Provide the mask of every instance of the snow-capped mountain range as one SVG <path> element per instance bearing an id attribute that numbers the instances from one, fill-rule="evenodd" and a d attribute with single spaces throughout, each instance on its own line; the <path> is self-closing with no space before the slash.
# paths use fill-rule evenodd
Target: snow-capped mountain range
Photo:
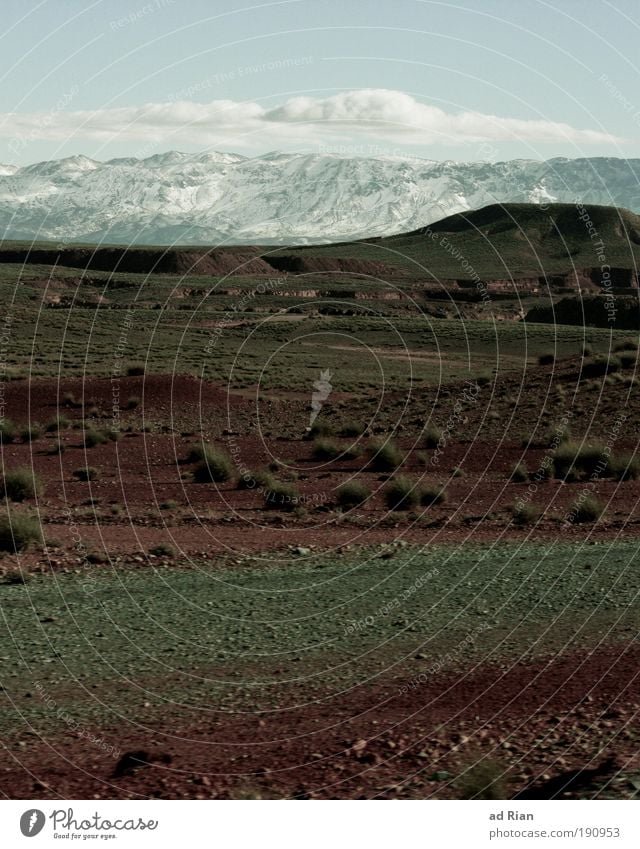
<path id="1" fill-rule="evenodd" d="M 597 158 L 474 162 L 435 161 L 410 157 L 353 158 L 330 154 L 296 154 L 272 153 L 251 158 L 229 153 L 188 154 L 171 152 L 143 159 L 123 158 L 102 162 L 79 156 L 21 167 L 0 164 L 0 231 L 5 239 L 13 239 L 150 244 L 301 244 L 386 235 L 415 229 L 452 214 L 498 202 L 579 202 L 623 206 L 640 213 L 640 159 Z"/>

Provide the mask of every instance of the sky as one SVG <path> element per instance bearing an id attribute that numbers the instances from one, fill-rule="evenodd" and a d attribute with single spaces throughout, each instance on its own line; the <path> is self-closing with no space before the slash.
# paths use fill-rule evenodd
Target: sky
<path id="1" fill-rule="evenodd" d="M 414 156 L 440 160 L 547 159 L 556 156 L 640 156 L 640 90 L 639 82 L 640 2 L 636 0 L 469 0 L 459 3 L 420 0 L 283 0 L 279 2 L 176 0 L 3 0 L 0 42 L 0 163 L 22 165 L 79 154 L 100 160 L 127 156 L 143 158 L 171 150 L 194 152 L 220 150 L 254 156 L 276 150 L 361 156 Z"/>

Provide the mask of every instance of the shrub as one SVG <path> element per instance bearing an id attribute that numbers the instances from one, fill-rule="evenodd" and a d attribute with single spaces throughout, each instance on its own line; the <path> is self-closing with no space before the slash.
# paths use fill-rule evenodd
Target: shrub
<path id="1" fill-rule="evenodd" d="M 370 496 L 370 492 L 364 483 L 357 481 L 349 481 L 338 488 L 337 493 L 338 504 L 345 509 L 351 509 L 364 503 Z"/>
<path id="2" fill-rule="evenodd" d="M 516 504 L 512 509 L 513 522 L 517 525 L 524 525 L 533 524 L 539 520 L 543 512 L 541 507 L 531 503 L 526 504 Z"/>
<path id="3" fill-rule="evenodd" d="M 66 406 L 70 406 L 75 407 L 76 405 L 76 401 L 74 393 L 70 392 L 65 392 L 62 397 L 62 404 Z"/>
<path id="4" fill-rule="evenodd" d="M 149 553 L 157 557 L 175 557 L 176 552 L 172 545 L 166 542 L 162 542 L 153 547 L 149 551 Z"/>
<path id="5" fill-rule="evenodd" d="M 636 351 L 624 351 L 618 355 L 623 368 L 627 368 L 636 364 L 638 355 Z"/>
<path id="6" fill-rule="evenodd" d="M 339 431 L 339 435 L 343 437 L 348 437 L 352 438 L 360 436 L 364 434 L 366 430 L 366 426 L 363 424 L 355 422 L 348 422 L 343 425 Z"/>
<path id="7" fill-rule="evenodd" d="M 132 363 L 127 366 L 126 371 L 126 376 L 143 376 L 145 373 L 145 365 L 141 363 Z"/>
<path id="8" fill-rule="evenodd" d="M 583 362 L 581 372 L 581 378 L 588 378 L 602 376 L 612 372 L 620 371 L 621 366 L 621 362 L 618 356 L 612 356 L 600 355 Z"/>
<path id="9" fill-rule="evenodd" d="M 65 450 L 65 446 L 63 442 L 59 439 L 54 441 L 48 449 L 47 454 L 52 455 L 57 455 L 62 454 Z"/>
<path id="10" fill-rule="evenodd" d="M 399 476 L 392 479 L 385 489 L 385 499 L 387 507 L 392 510 L 407 510 L 415 507 L 420 503 L 421 495 L 420 491 L 415 481 L 403 476 Z"/>
<path id="11" fill-rule="evenodd" d="M 238 479 L 237 488 L 240 490 L 252 490 L 260 487 L 268 489 L 274 485 L 275 481 L 271 474 L 266 471 L 258 471 L 254 472 L 248 472 Z"/>
<path id="12" fill-rule="evenodd" d="M 422 506 L 429 506 L 435 504 L 446 503 L 446 493 L 443 485 L 438 485 L 432 486 L 428 485 L 421 488 L 420 493 L 420 502 Z"/>
<path id="13" fill-rule="evenodd" d="M 99 475 L 99 471 L 96 467 L 86 466 L 77 469 L 73 471 L 73 475 L 77 480 L 85 482 L 92 481 L 98 479 Z"/>
<path id="14" fill-rule="evenodd" d="M 140 405 L 140 398 L 137 396 L 131 396 L 127 401 L 126 405 L 126 409 L 130 410 L 135 409 Z"/>
<path id="15" fill-rule="evenodd" d="M 633 455 L 616 455 L 609 460 L 609 471 L 612 477 L 620 481 L 632 479 L 637 479 L 640 475 L 640 464 L 637 457 Z"/>
<path id="16" fill-rule="evenodd" d="M 38 439 L 42 436 L 43 431 L 41 425 L 34 423 L 27 426 L 20 431 L 20 438 L 25 443 L 29 443 Z"/>
<path id="17" fill-rule="evenodd" d="M 599 500 L 592 496 L 587 496 L 585 499 L 579 502 L 571 513 L 572 519 L 575 523 L 579 524 L 595 522 L 600 518 L 604 511 L 604 507 Z"/>
<path id="18" fill-rule="evenodd" d="M 425 431 L 424 440 L 424 444 L 426 448 L 436 448 L 443 436 L 441 429 L 431 423 Z"/>
<path id="19" fill-rule="evenodd" d="M 0 422 L 0 443 L 10 443 L 14 441 L 16 434 L 15 426 L 11 420 L 7 418 L 3 418 Z"/>
<path id="20" fill-rule="evenodd" d="M 178 506 L 178 502 L 173 499 L 168 499 L 159 504 L 161 510 L 175 510 Z"/>
<path id="21" fill-rule="evenodd" d="M 42 493 L 42 484 L 38 477 L 28 468 L 19 468 L 5 472 L 0 482 L 0 495 L 12 501 L 18 502 L 35 498 Z"/>
<path id="22" fill-rule="evenodd" d="M 331 460 L 337 458 L 342 453 L 339 445 L 334 440 L 326 438 L 319 438 L 315 440 L 312 451 L 313 458 L 317 460 Z"/>
<path id="23" fill-rule="evenodd" d="M 638 349 L 638 340 L 628 337 L 616 343 L 613 350 L 616 352 L 627 351 L 631 351 L 636 352 Z"/>
<path id="24" fill-rule="evenodd" d="M 606 473 L 607 459 L 602 446 L 584 446 L 574 442 L 567 442 L 560 445 L 553 454 L 554 473 L 556 478 L 571 481 L 581 480 L 597 472 L 602 476 Z"/>
<path id="25" fill-rule="evenodd" d="M 466 476 L 463 468 L 459 466 L 452 468 L 450 474 L 455 478 L 462 477 Z"/>
<path id="26" fill-rule="evenodd" d="M 194 482 L 199 483 L 219 483 L 227 481 L 231 478 L 233 471 L 233 464 L 227 454 L 214 448 L 207 448 L 204 453 L 202 459 L 195 467 L 193 473 Z"/>
<path id="27" fill-rule="evenodd" d="M 49 421 L 45 427 L 45 431 L 48 433 L 56 433 L 69 427 L 70 425 L 70 420 L 63 416 L 59 416 Z"/>
<path id="28" fill-rule="evenodd" d="M 298 505 L 299 497 L 295 488 L 289 484 L 278 481 L 275 481 L 265 493 L 265 509 L 274 509 L 286 511 L 293 511 Z"/>
<path id="29" fill-rule="evenodd" d="M 590 346 L 586 345 L 582 348 L 581 356 L 584 358 L 588 358 L 592 356 L 593 356 L 593 350 Z"/>
<path id="30" fill-rule="evenodd" d="M 371 456 L 370 465 L 375 471 L 394 471 L 402 464 L 403 458 L 402 454 L 396 446 L 390 441 L 383 443 L 372 443 L 369 447 L 368 451 Z"/>
<path id="31" fill-rule="evenodd" d="M 0 517 L 0 550 L 13 553 L 25 550 L 31 543 L 42 543 L 42 533 L 40 524 L 37 518 L 25 515 L 16 515 L 12 517 Z"/>
<path id="32" fill-rule="evenodd" d="M 334 427 L 328 422 L 316 419 L 316 420 L 311 427 L 309 433 L 310 437 L 313 438 L 320 436 L 334 436 Z"/>
<path id="33" fill-rule="evenodd" d="M 556 358 L 554 352 L 543 352 L 538 357 L 538 364 L 541 366 L 554 364 Z"/>
<path id="34" fill-rule="evenodd" d="M 513 482 L 520 483 L 524 482 L 528 480 L 528 471 L 526 465 L 520 461 L 513 469 L 510 476 L 510 480 Z"/>
<path id="35" fill-rule="evenodd" d="M 122 432 L 118 429 L 114 427 L 105 430 L 104 434 L 109 441 L 116 442 L 120 441 L 122 437 Z"/>
<path id="36" fill-rule="evenodd" d="M 84 446 L 87 448 L 95 447 L 106 442 L 107 438 L 103 432 L 90 428 L 84 432 Z"/>
<path id="37" fill-rule="evenodd" d="M 463 800 L 503 800 L 509 798 L 509 791 L 505 777 L 506 772 L 499 764 L 489 761 L 481 760 L 471 766 L 460 775 L 454 782 L 458 797 Z"/>

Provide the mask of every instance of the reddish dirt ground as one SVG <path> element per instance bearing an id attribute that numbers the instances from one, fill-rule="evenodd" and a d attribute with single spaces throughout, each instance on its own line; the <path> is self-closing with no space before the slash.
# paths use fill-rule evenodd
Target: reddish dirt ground
<path id="1" fill-rule="evenodd" d="M 632 796 L 635 791 L 627 776 L 640 768 L 637 740 L 638 729 L 640 648 L 635 642 L 508 667 L 481 666 L 411 684 L 396 680 L 361 687 L 299 708 L 260 715 L 232 714 L 186 723 L 168 715 L 165 722 L 123 733 L 119 728 L 103 728 L 104 738 L 118 747 L 115 757 L 69 734 L 66 738 L 41 740 L 23 732 L 19 746 L 7 750 L 0 780 L 1 792 L 15 798 L 290 798 L 456 798 L 463 792 L 465 771 L 491 763 L 491 775 L 500 779 L 503 798 L 531 788 L 544 788 L 545 782 L 576 770 L 597 767 L 610 760 L 604 774 L 584 787 L 564 787 L 563 797 Z M 120 776 L 116 764 L 126 752 L 139 753 Z M 478 791 L 487 782 L 476 776 Z"/>

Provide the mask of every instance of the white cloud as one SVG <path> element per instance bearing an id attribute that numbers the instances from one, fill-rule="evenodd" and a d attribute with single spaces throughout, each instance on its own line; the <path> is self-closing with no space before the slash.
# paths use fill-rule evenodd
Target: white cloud
<path id="1" fill-rule="evenodd" d="M 47 113 L 0 113 L 0 137 L 25 141 L 46 140 L 89 139 L 103 142 L 148 139 L 152 135 L 157 141 L 242 147 L 286 143 L 290 145 L 359 137 L 390 139 L 410 145 L 496 141 L 550 142 L 582 144 L 624 144 L 625 140 L 597 130 L 581 129 L 553 121 L 513 119 L 474 112 L 449 113 L 440 108 L 425 104 L 402 92 L 382 89 L 367 89 L 347 92 L 325 98 L 295 97 L 274 108 L 267 108 L 255 102 L 221 100 L 204 103 L 181 101 L 88 111 L 55 111 Z"/>

